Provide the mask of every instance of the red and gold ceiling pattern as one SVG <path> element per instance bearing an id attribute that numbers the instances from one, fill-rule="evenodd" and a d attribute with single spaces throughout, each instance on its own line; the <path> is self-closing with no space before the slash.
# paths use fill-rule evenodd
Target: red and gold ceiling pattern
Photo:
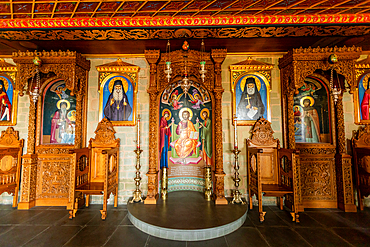
<path id="1" fill-rule="evenodd" d="M 276 25 L 327 24 L 357 24 L 370 23 L 370 0 L 234 0 L 173 0 L 163 1 L 157 0 L 141 1 L 73 0 L 48 1 L 42 0 L 0 0 L 0 28 L 72 28 L 127 27 L 141 27 L 182 26 L 186 27 L 199 26 Z"/>

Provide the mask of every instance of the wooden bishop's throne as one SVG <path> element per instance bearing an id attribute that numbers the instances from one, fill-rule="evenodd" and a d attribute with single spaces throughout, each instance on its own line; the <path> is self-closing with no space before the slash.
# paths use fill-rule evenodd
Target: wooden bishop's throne
<path id="1" fill-rule="evenodd" d="M 366 125 L 366 127 L 360 127 L 358 131 L 354 131 L 352 141 L 353 160 L 353 164 L 355 168 L 355 175 L 357 192 L 358 200 L 358 207 L 362 210 L 364 209 L 363 198 L 370 195 L 370 125 Z"/>
<path id="2" fill-rule="evenodd" d="M 115 131 L 111 122 L 105 118 L 98 124 L 98 125 L 95 131 L 96 137 L 89 140 L 89 147 L 80 149 L 71 150 L 73 157 L 73 161 L 74 173 L 72 177 L 71 186 L 73 195 L 73 199 L 71 202 L 70 219 L 74 218 L 78 209 L 85 203 L 88 208 L 90 199 L 90 195 L 103 195 L 103 209 L 100 210 L 102 219 L 105 220 L 107 213 L 107 201 L 112 193 L 114 196 L 114 207 L 117 207 L 118 201 L 118 179 L 119 153 L 120 139 L 114 137 Z"/>
<path id="3" fill-rule="evenodd" d="M 14 195 L 13 202 L 13 207 L 17 207 L 18 203 L 18 196 L 20 179 L 21 169 L 21 158 L 23 150 L 24 141 L 23 139 L 19 140 L 19 132 L 14 130 L 12 127 L 8 127 L 5 131 L 2 131 L 0 138 L 0 195 L 5 192 Z"/>
<path id="4" fill-rule="evenodd" d="M 263 222 L 266 212 L 263 211 L 262 202 L 262 196 L 279 198 L 279 206 L 282 211 L 283 209 L 283 204 L 291 210 L 292 220 L 299 223 L 298 207 L 297 209 L 295 201 L 296 195 L 296 184 L 295 180 L 297 155 L 295 150 L 280 148 L 279 140 L 273 137 L 273 131 L 271 127 L 271 123 L 261 117 L 255 124 L 252 130 L 252 137 L 246 141 L 247 147 L 247 160 L 248 182 L 248 189 L 250 209 L 253 209 L 252 196 L 256 195 L 258 202 L 259 217 L 261 222 Z"/>

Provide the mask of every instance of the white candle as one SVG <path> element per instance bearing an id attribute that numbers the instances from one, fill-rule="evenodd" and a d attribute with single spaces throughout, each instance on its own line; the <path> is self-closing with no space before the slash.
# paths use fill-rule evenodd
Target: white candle
<path id="1" fill-rule="evenodd" d="M 140 114 L 138 114 L 137 127 L 137 149 L 140 149 Z"/>
<path id="2" fill-rule="evenodd" d="M 237 119 L 235 114 L 234 116 L 234 148 L 237 149 L 238 149 L 238 145 L 237 134 Z"/>

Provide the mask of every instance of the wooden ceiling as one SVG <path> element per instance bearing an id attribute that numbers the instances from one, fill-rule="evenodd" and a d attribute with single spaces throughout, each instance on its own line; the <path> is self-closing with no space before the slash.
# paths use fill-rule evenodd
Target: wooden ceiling
<path id="1" fill-rule="evenodd" d="M 230 52 L 284 52 L 296 47 L 321 46 L 360 46 L 366 51 L 370 51 L 370 0 L 170 0 L 166 1 L 160 0 L 139 1 L 135 0 L 121 1 L 99 0 L 0 0 L 0 55 L 10 56 L 12 52 L 19 50 L 74 50 L 84 54 L 143 54 L 145 49 L 158 49 L 165 50 L 167 40 L 171 40 L 171 49 L 180 49 L 184 39 L 188 40 L 192 49 L 200 49 L 201 39 L 205 39 L 207 51 L 214 48 L 226 48 Z"/>
<path id="2" fill-rule="evenodd" d="M 332 15 L 345 14 L 363 14 L 370 13 L 370 1 L 358 0 L 249 0 L 170 0 L 166 1 L 160 0 L 138 1 L 82 0 L 56 0 L 52 1 L 38 0 L 0 0 L 0 18 L 5 19 L 68 18 L 90 18 L 137 17 L 176 17 L 233 16 L 274 16 L 297 15 L 324 15 L 328 14 Z"/>

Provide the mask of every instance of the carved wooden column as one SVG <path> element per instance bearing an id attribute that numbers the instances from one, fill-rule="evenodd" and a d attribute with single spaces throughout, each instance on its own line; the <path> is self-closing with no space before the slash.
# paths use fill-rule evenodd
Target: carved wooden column
<path id="1" fill-rule="evenodd" d="M 214 137 L 215 145 L 215 181 L 214 192 L 216 196 L 215 204 L 227 204 L 224 191 L 224 178 L 225 174 L 223 168 L 223 151 L 222 128 L 222 95 L 224 91 L 222 87 L 221 65 L 225 58 L 227 50 L 225 49 L 213 49 L 211 53 L 212 58 L 215 64 L 215 85 L 214 90 L 215 102 L 214 106 L 215 108 L 214 112 L 215 116 L 215 139 Z"/>
<path id="2" fill-rule="evenodd" d="M 336 122 L 337 126 L 337 152 L 335 156 L 336 164 L 336 172 L 337 194 L 337 198 L 338 208 L 347 212 L 356 212 L 357 210 L 356 206 L 354 203 L 354 199 L 352 177 L 352 172 L 351 155 L 346 154 L 345 143 L 345 128 L 344 124 L 343 103 L 343 97 L 344 96 L 340 95 L 337 101 L 335 109 Z"/>
<path id="3" fill-rule="evenodd" d="M 150 76 L 149 87 L 147 91 L 149 95 L 150 99 L 149 110 L 149 144 L 157 143 L 158 135 L 158 122 L 157 120 L 158 114 L 157 110 L 158 100 L 157 77 L 157 63 L 159 59 L 160 55 L 160 50 L 145 50 L 145 57 L 150 65 Z M 157 185 L 158 173 L 157 166 L 158 168 L 158 149 L 157 145 L 152 145 L 149 149 L 149 170 L 147 174 L 148 180 L 148 191 L 147 196 L 144 202 L 146 204 L 156 204 L 157 195 L 158 191 Z"/>

